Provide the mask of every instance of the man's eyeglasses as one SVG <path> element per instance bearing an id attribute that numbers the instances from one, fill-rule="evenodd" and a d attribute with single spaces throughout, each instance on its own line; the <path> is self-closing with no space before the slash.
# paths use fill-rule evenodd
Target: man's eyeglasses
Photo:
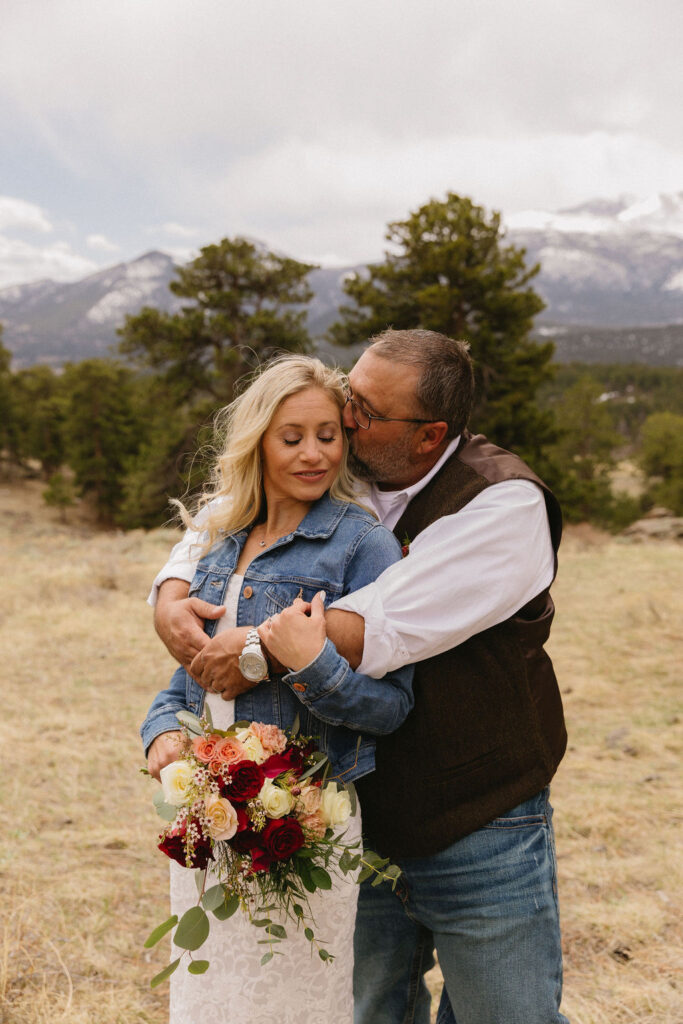
<path id="1" fill-rule="evenodd" d="M 358 402 L 353 398 L 351 394 L 347 394 L 346 399 L 346 404 L 350 404 L 353 417 L 358 427 L 362 429 L 369 429 L 372 421 L 375 420 L 385 422 L 428 423 L 433 422 L 432 420 L 411 418 L 398 418 L 378 416 L 369 412 Z"/>

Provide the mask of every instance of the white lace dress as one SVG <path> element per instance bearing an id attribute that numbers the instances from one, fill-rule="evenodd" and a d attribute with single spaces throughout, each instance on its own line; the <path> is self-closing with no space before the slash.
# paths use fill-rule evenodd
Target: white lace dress
<path id="1" fill-rule="evenodd" d="M 220 922 L 211 915 L 211 930 L 208 940 L 197 953 L 198 958 L 210 960 L 210 967 L 204 975 L 189 975 L 186 956 L 170 979 L 170 1024 L 274 1024 L 353 1024 L 352 972 L 353 964 L 353 939 L 358 887 L 350 875 L 336 877 L 332 891 L 314 893 L 310 898 L 316 940 L 337 958 L 330 964 L 322 962 L 300 929 L 291 922 L 282 920 L 287 930 L 287 939 L 278 945 L 284 955 L 277 955 L 263 967 L 259 962 L 266 948 L 257 943 L 264 935 L 239 911 L 227 921 Z M 194 872 L 171 862 L 171 913 L 180 915 L 198 902 Z M 207 699 L 215 726 L 224 729 L 234 722 L 234 701 L 225 701 L 218 695 L 208 694 Z M 226 595 L 226 614 L 219 622 L 217 632 L 235 625 L 236 609 L 243 578 L 232 575 Z M 345 826 L 345 838 L 352 841 L 360 835 L 360 814 Z M 174 960 L 183 951 L 173 945 L 171 956 Z"/>

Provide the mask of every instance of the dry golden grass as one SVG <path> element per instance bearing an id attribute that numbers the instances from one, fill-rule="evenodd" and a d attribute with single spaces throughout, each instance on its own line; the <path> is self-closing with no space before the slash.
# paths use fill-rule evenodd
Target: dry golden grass
<path id="1" fill-rule="evenodd" d="M 1 724 L 3 829 L 0 835 L 0 1024 L 143 1024 L 164 1024 L 167 993 L 149 990 L 149 977 L 165 963 L 165 947 L 143 954 L 141 942 L 166 913 L 167 863 L 153 848 L 158 826 L 149 805 L 150 782 L 135 772 L 142 760 L 136 732 L 152 694 L 165 682 L 172 666 L 154 636 L 144 600 L 149 582 L 171 543 L 171 532 L 95 533 L 78 521 L 60 525 L 58 515 L 42 506 L 37 484 L 0 488 L 0 556 L 3 584 L 0 624 L 4 677 Z M 558 612 L 552 647 L 566 702 L 571 745 L 554 786 L 566 966 L 564 1010 L 574 1024 L 681 1024 L 681 907 L 677 906 L 682 860 L 676 842 L 681 813 L 677 772 L 682 744 L 677 652 L 680 603 L 675 605 L 683 548 L 670 543 L 626 544 L 585 529 L 566 538 L 556 593 Z"/>

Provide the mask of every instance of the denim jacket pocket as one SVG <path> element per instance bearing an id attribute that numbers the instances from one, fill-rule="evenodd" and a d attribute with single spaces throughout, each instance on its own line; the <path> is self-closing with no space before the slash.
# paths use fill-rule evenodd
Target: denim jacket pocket
<path id="1" fill-rule="evenodd" d="M 204 585 L 209 574 L 207 570 L 197 570 L 190 585 L 188 597 L 198 596 Z"/>
<path id="2" fill-rule="evenodd" d="M 265 615 L 275 615 L 292 605 L 295 599 L 299 598 L 305 601 L 310 601 L 320 590 L 325 589 L 325 585 L 316 581 L 295 581 L 272 583 L 265 590 Z"/>

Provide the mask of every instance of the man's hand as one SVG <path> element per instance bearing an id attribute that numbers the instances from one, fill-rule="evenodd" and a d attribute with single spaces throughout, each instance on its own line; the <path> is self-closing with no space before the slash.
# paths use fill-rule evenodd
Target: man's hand
<path id="1" fill-rule="evenodd" d="M 316 658 L 324 646 L 326 635 L 325 613 L 322 593 L 317 593 L 310 603 L 297 598 L 291 606 L 265 622 L 259 629 L 259 633 L 263 638 L 268 650 L 284 665 L 294 672 L 303 668 Z"/>
<path id="2" fill-rule="evenodd" d="M 151 775 L 159 781 L 162 768 L 178 759 L 184 740 L 183 733 L 178 730 L 163 733 L 156 737 L 149 748 L 148 757 L 148 769 Z"/>
<path id="3" fill-rule="evenodd" d="M 190 665 L 209 640 L 203 629 L 204 619 L 219 619 L 225 612 L 225 606 L 211 604 L 198 598 L 188 598 L 189 586 L 187 582 L 176 579 L 168 579 L 160 587 L 155 608 L 154 622 L 157 633 L 173 657 L 192 675 Z"/>
<path id="4" fill-rule="evenodd" d="M 226 630 L 208 641 L 196 655 L 187 670 L 205 690 L 212 692 L 220 692 L 224 700 L 229 700 L 250 689 L 256 684 L 244 678 L 238 667 L 238 659 L 245 645 L 247 633 L 251 627 L 238 627 Z"/>

